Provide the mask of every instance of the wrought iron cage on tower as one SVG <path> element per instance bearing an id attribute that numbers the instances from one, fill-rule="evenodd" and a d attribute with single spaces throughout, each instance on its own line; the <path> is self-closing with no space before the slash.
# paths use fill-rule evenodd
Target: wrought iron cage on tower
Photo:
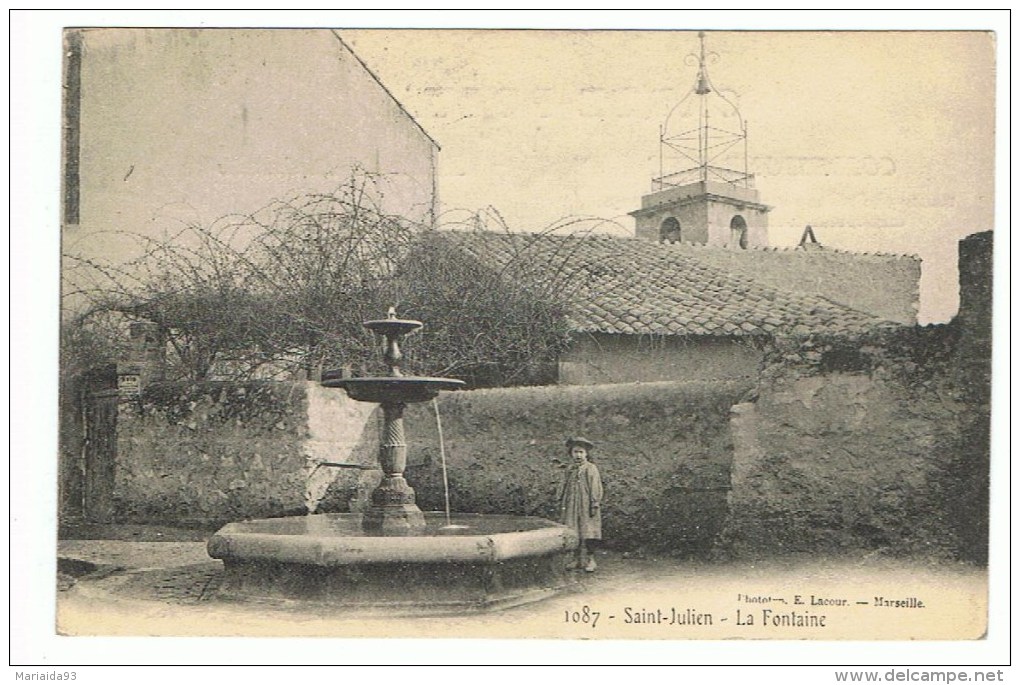
<path id="1" fill-rule="evenodd" d="M 697 66 L 698 70 L 694 83 L 684 96 L 670 111 L 660 128 L 660 161 L 659 176 L 653 180 L 653 191 L 700 181 L 713 180 L 746 187 L 753 187 L 753 176 L 748 171 L 747 125 L 733 99 L 713 84 L 708 72 L 708 64 L 719 60 L 718 53 L 705 51 L 705 32 L 699 32 L 700 49 L 698 54 L 690 53 L 684 59 L 685 64 Z M 674 165 L 687 167 L 667 173 L 666 168 Z"/>
<path id="2" fill-rule="evenodd" d="M 693 84 L 678 103 L 672 108 L 659 128 L 659 174 L 652 179 L 652 192 L 642 197 L 642 207 L 630 214 L 636 218 L 636 237 L 664 242 L 689 242 L 741 249 L 768 244 L 767 217 L 770 207 L 761 203 L 748 162 L 748 126 L 735 102 L 736 96 L 716 86 L 709 76 L 708 65 L 718 60 L 716 53 L 706 51 L 705 32 L 698 32 L 699 51 L 685 56 L 685 64 L 698 67 Z"/>

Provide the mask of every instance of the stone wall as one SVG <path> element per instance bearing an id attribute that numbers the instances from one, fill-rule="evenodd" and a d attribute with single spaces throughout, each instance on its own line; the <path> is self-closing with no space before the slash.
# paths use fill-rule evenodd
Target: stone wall
<path id="1" fill-rule="evenodd" d="M 451 503 L 454 511 L 556 516 L 555 492 L 567 461 L 564 439 L 579 433 L 598 443 L 594 454 L 607 488 L 604 529 L 607 544 L 617 548 L 690 553 L 709 549 L 724 520 L 730 468 L 729 409 L 750 386 L 746 381 L 715 383 L 659 383 L 572 387 L 567 386 L 468 391 L 444 394 L 438 404 L 443 430 Z M 380 472 L 321 466 L 308 478 L 316 459 L 373 467 L 378 449 L 377 411 L 370 405 L 352 402 L 340 391 L 323 389 L 312 383 L 206 384 L 188 387 L 166 384 L 147 389 L 141 400 L 121 403 L 115 470 L 115 520 L 216 525 L 229 520 L 303 513 L 309 482 L 320 511 L 360 510 Z M 409 439 L 408 478 L 424 510 L 443 510 L 444 492 L 437 426 L 433 404 L 410 405 L 404 418 Z"/>
<path id="2" fill-rule="evenodd" d="M 988 231 L 971 235 L 959 241 L 960 305 L 956 321 L 964 335 L 969 341 L 961 357 L 961 363 L 971 363 L 986 366 L 987 380 L 990 380 L 990 368 L 992 337 L 993 233 Z M 982 384 L 987 388 L 988 382 Z"/>
<path id="3" fill-rule="evenodd" d="M 961 468 L 975 474 L 956 494 L 954 511 L 962 527 L 974 533 L 964 540 L 966 557 L 980 559 L 986 558 L 989 529 L 988 509 L 966 506 L 970 502 L 988 502 L 991 460 L 990 441 L 992 367 L 993 234 L 989 231 L 968 236 L 959 242 L 960 310 L 954 322 L 960 342 L 957 346 L 953 364 L 954 382 L 971 409 L 961 427 L 960 443 L 969 447 L 961 456 Z"/>
<path id="4" fill-rule="evenodd" d="M 618 549 L 645 549 L 682 554 L 708 551 L 724 521 L 732 451 L 727 422 L 730 407 L 749 389 L 746 381 L 708 383 L 651 383 L 592 386 L 565 386 L 483 390 L 444 394 L 440 405 L 452 506 L 455 510 L 488 513 L 510 512 L 556 518 L 555 493 L 568 460 L 564 440 L 571 435 L 583 435 L 597 444 L 593 455 L 605 483 L 604 526 L 605 544 Z M 408 479 L 417 490 L 422 509 L 443 509 L 442 469 L 431 405 L 420 405 L 410 415 L 408 426 L 413 436 Z"/>
<path id="5" fill-rule="evenodd" d="M 762 372 L 753 379 L 512 388 L 445 393 L 439 401 L 452 510 L 555 516 L 555 490 L 567 461 L 563 440 L 580 433 L 598 444 L 594 455 L 606 483 L 605 536 L 610 547 L 685 554 L 721 551 L 747 559 L 786 553 L 835 554 L 876 553 L 985 561 L 988 536 L 988 364 L 968 327 L 955 322 L 947 326 L 887 330 L 853 339 L 817 337 L 778 341 L 762 350 Z M 303 513 L 310 501 L 321 511 L 360 511 L 377 479 L 378 410 L 314 383 L 255 383 L 155 384 L 117 404 L 116 436 L 107 458 L 110 487 L 86 481 L 86 489 L 111 493 L 113 521 L 213 525 L 244 518 Z M 424 510 L 444 508 L 442 454 L 433 404 L 410 405 L 405 418 L 410 445 L 407 476 Z M 325 460 L 354 468 L 318 464 Z M 81 447 L 70 439 L 64 449 Z"/>
<path id="6" fill-rule="evenodd" d="M 120 402 L 119 410 L 113 473 L 113 512 L 117 521 L 213 525 L 231 520 L 304 512 L 310 460 L 327 458 L 345 462 L 366 451 L 360 448 L 365 433 L 374 434 L 370 407 L 328 396 L 314 383 L 253 382 L 249 383 L 156 384 L 146 389 L 139 398 Z M 343 469 L 335 487 L 357 492 L 361 471 Z"/>
<path id="7" fill-rule="evenodd" d="M 987 539 L 977 523 L 988 502 L 975 491 L 987 474 L 974 466 L 972 455 L 981 448 L 963 430 L 981 418 L 954 381 L 952 361 L 958 335 L 951 326 L 889 332 L 855 340 L 782 341 L 772 351 L 758 387 L 756 401 L 735 406 L 732 421 L 735 451 L 728 522 L 722 540 L 732 554 L 745 557 L 768 556 L 784 553 L 842 553 L 868 551 L 888 554 L 981 560 L 982 541 Z"/>

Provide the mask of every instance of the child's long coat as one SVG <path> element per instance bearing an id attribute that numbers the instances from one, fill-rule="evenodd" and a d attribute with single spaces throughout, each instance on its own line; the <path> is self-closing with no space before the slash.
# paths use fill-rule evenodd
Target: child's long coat
<path id="1" fill-rule="evenodd" d="M 602 524 L 601 503 L 603 496 L 603 487 L 597 466 L 591 462 L 586 462 L 580 465 L 572 464 L 567 468 L 559 496 L 561 522 L 575 529 L 582 540 L 589 539 L 602 539 Z"/>

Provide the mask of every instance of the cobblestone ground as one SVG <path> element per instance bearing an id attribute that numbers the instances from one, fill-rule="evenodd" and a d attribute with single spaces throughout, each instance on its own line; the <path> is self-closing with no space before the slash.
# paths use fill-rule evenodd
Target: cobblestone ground
<path id="1" fill-rule="evenodd" d="M 311 604 L 227 601 L 215 595 L 221 574 L 221 563 L 207 556 L 204 542 L 181 541 L 91 540 L 62 540 L 57 547 L 65 572 L 58 582 L 57 631 L 65 635 L 283 636 L 478 638 L 743 639 L 978 639 L 986 632 L 987 574 L 983 568 L 957 564 L 935 564 L 876 558 L 828 560 L 799 559 L 758 563 L 713 563 L 630 557 L 602 550 L 596 574 L 578 574 L 578 590 L 532 604 L 494 612 L 439 616 L 395 614 L 391 611 L 346 610 Z M 824 625 L 793 626 L 799 617 L 825 616 Z M 874 607 L 877 596 L 907 603 L 900 607 Z M 924 607 L 909 607 L 919 600 Z"/>

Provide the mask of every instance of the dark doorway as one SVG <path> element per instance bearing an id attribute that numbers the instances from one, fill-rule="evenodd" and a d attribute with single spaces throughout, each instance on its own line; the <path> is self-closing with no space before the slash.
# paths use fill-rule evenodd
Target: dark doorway
<path id="1" fill-rule="evenodd" d="M 111 522 L 114 514 L 113 498 L 116 451 L 117 419 L 119 398 L 117 390 L 104 390 L 89 394 L 84 413 L 84 435 L 85 441 L 82 497 L 84 518 L 90 522 Z"/>

